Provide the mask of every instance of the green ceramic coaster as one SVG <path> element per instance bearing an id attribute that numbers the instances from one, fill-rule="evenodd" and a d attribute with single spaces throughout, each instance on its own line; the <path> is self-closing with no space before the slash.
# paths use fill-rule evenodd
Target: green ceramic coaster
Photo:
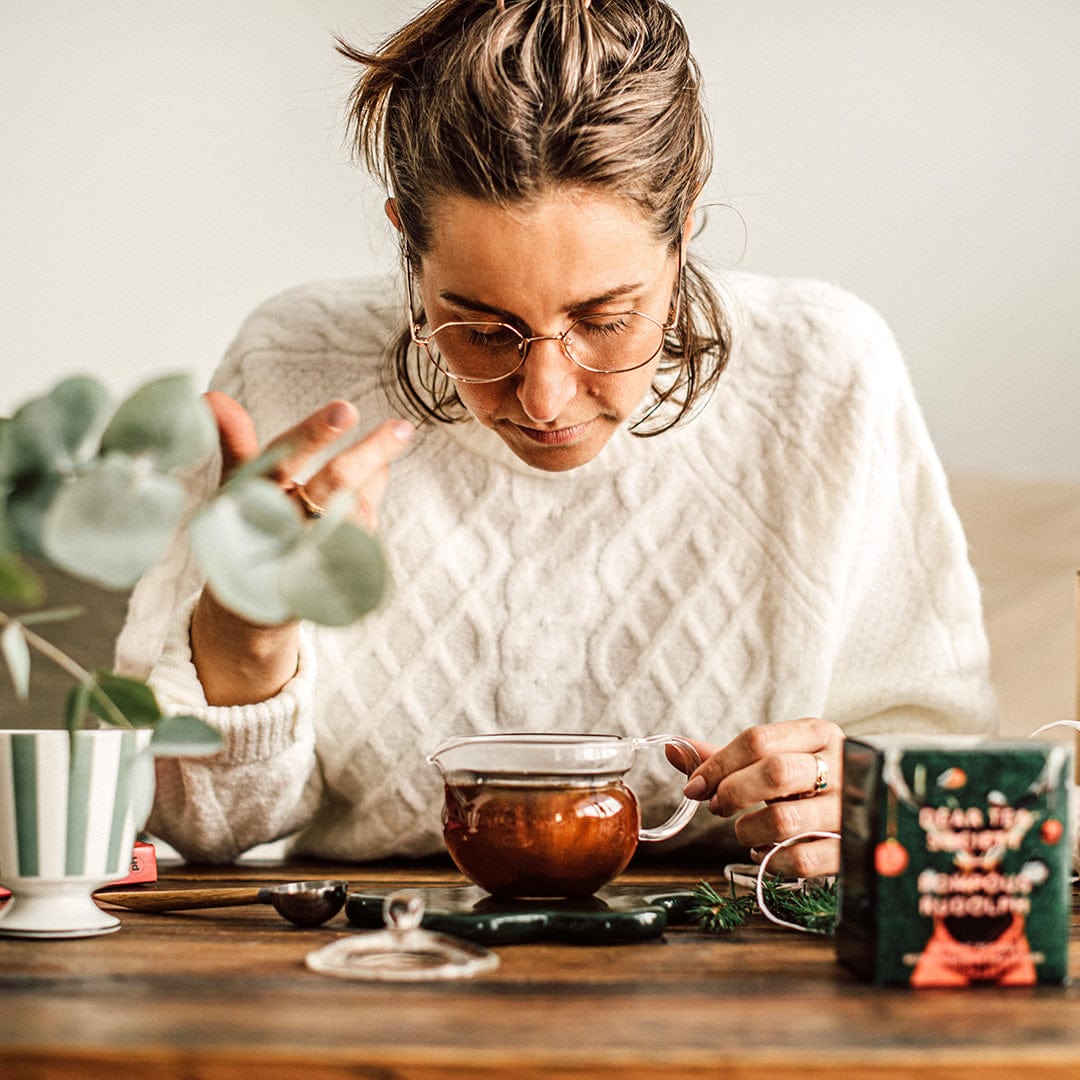
<path id="1" fill-rule="evenodd" d="M 540 901 L 499 900 L 476 886 L 452 886 L 414 889 L 424 898 L 423 928 L 485 944 L 508 944 L 541 941 L 588 944 L 632 943 L 660 936 L 668 926 L 689 922 L 688 909 L 694 905 L 693 890 L 653 886 L 610 886 L 585 899 Z M 352 926 L 375 929 L 384 925 L 382 909 L 385 896 L 403 886 L 349 894 L 345 908 L 346 918 Z"/>

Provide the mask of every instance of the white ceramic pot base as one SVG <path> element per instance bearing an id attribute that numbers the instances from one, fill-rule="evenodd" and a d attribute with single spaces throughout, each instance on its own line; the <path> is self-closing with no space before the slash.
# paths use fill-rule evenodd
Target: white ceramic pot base
<path id="1" fill-rule="evenodd" d="M 13 888 L 12 895 L 0 908 L 0 936 L 51 939 L 89 937 L 114 932 L 120 929 L 120 921 L 97 906 L 90 894 L 92 888 L 99 886 L 99 882 L 70 881 L 64 882 L 21 883 Z"/>

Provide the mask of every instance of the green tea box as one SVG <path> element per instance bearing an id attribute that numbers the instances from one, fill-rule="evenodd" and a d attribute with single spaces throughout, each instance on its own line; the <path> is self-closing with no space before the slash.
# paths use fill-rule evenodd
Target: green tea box
<path id="1" fill-rule="evenodd" d="M 835 950 L 840 961 L 874 983 L 919 986 L 1024 985 L 1067 982 L 1072 851 L 1068 808 L 1072 762 L 1071 747 L 1034 741 L 1011 742 L 939 737 L 884 737 L 846 740 L 844 752 L 840 894 Z"/>

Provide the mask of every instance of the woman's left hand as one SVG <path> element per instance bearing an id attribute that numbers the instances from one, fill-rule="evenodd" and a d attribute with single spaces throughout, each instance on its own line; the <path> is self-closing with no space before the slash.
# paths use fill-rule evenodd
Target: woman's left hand
<path id="1" fill-rule="evenodd" d="M 817 717 L 753 726 L 721 748 L 691 739 L 703 761 L 690 775 L 684 791 L 688 798 L 708 802 L 710 812 L 723 818 L 740 814 L 734 824 L 736 839 L 751 850 L 751 857 L 759 863 L 773 845 L 805 832 L 839 832 L 841 815 L 842 730 L 836 725 Z M 778 851 L 769 861 L 769 869 L 795 877 L 810 877 L 837 873 L 839 866 L 839 841 L 832 839 L 808 839 Z"/>

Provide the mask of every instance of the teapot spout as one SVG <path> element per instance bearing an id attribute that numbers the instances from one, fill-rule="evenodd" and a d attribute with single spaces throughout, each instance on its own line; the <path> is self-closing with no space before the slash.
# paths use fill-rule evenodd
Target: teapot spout
<path id="1" fill-rule="evenodd" d="M 425 762 L 438 770 L 440 774 L 445 778 L 447 774 L 446 766 L 442 759 L 447 752 L 471 740 L 466 736 L 456 736 L 447 739 L 440 743 L 425 756 Z"/>

